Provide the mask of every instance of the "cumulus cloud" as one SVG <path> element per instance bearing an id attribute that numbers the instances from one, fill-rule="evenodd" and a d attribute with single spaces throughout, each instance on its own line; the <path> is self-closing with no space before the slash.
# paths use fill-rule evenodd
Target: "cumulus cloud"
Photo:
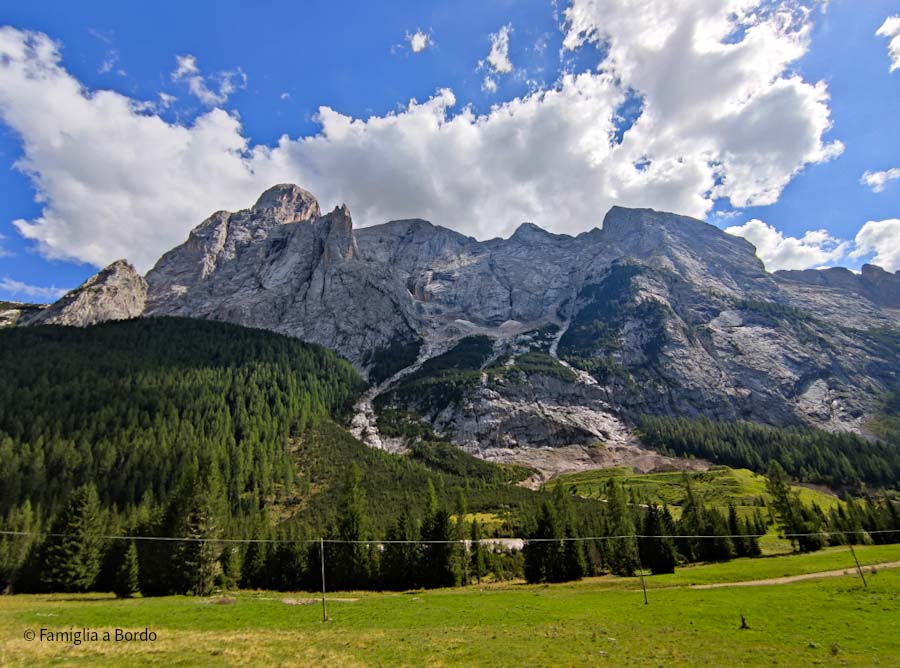
<path id="1" fill-rule="evenodd" d="M 487 64 L 493 72 L 500 74 L 507 74 L 513 71 L 513 66 L 509 58 L 509 38 L 512 28 L 510 23 L 501 28 L 498 32 L 490 35 L 491 47 L 490 51 L 487 57 Z"/>
<path id="2" fill-rule="evenodd" d="M 431 36 L 420 29 L 411 34 L 407 32 L 405 37 L 410 51 L 415 54 L 419 53 L 425 50 L 434 44 L 433 43 Z"/>
<path id="3" fill-rule="evenodd" d="M 867 221 L 855 237 L 856 249 L 851 253 L 851 257 L 859 258 L 873 253 L 872 262 L 888 271 L 895 271 L 900 270 L 900 219 L 895 218 L 878 221 Z"/>
<path id="4" fill-rule="evenodd" d="M 10 294 L 16 297 L 45 301 L 55 301 L 65 294 L 69 290 L 53 287 L 44 287 L 27 284 L 23 282 L 4 277 L 0 282 L 0 291 Z"/>
<path id="5" fill-rule="evenodd" d="M 889 38 L 888 49 L 888 53 L 891 61 L 890 72 L 900 69 L 900 14 L 887 18 L 877 31 L 876 36 Z"/>
<path id="6" fill-rule="evenodd" d="M 849 242 L 840 240 L 832 236 L 824 229 L 808 231 L 800 238 L 786 236 L 774 227 L 758 219 L 751 219 L 742 225 L 725 228 L 726 233 L 745 238 L 757 248 L 757 255 L 771 272 L 784 269 L 805 269 L 823 266 L 845 257 L 850 246 Z"/>
<path id="7" fill-rule="evenodd" d="M 36 220 L 16 222 L 16 227 L 48 256 L 77 258 L 100 266 L 124 256 L 146 270 L 163 251 L 184 240 L 189 229 L 215 210 L 245 208 L 272 183 L 293 181 L 316 193 L 325 208 L 346 201 L 357 225 L 377 224 L 394 218 L 419 217 L 483 238 L 509 234 L 521 221 L 532 220 L 553 231 L 575 233 L 598 225 L 611 205 L 650 207 L 704 217 L 719 197 L 736 206 L 772 203 L 797 171 L 840 153 L 840 144 L 822 139 L 830 126 L 826 85 L 805 82 L 789 68 L 807 49 L 808 15 L 795 12 L 793 0 L 780 12 L 763 12 L 763 0 L 724 3 L 692 0 L 674 8 L 669 0 L 642 0 L 638 21 L 628 0 L 574 1 L 568 17 L 566 43 L 573 49 L 588 39 L 607 43 L 600 69 L 562 76 L 556 85 L 498 104 L 482 115 L 459 105 L 453 92 L 445 89 L 386 115 L 357 119 L 325 106 L 317 110 L 318 134 L 300 138 L 282 137 L 275 146 L 250 145 L 236 115 L 214 107 L 189 123 L 167 121 L 151 113 L 138 101 L 112 91 L 89 90 L 62 67 L 58 45 L 43 34 L 0 29 L 0 118 L 22 137 L 24 156 L 16 165 L 31 177 L 44 209 Z M 624 133 L 618 126 L 623 104 L 639 97 L 641 111 Z M 195 58 L 178 59 L 179 81 L 202 76 Z M 736 12 L 737 5 L 759 7 L 759 13 Z"/>
<path id="8" fill-rule="evenodd" d="M 183 81 L 187 83 L 189 92 L 203 104 L 210 107 L 224 104 L 232 94 L 238 90 L 246 87 L 247 77 L 240 68 L 221 72 L 208 78 L 217 83 L 217 88 L 210 88 L 207 82 L 207 78 L 203 76 L 193 55 L 176 56 L 176 68 L 171 75 L 171 79 L 176 82 Z"/>
<path id="9" fill-rule="evenodd" d="M 482 83 L 482 90 L 489 93 L 495 93 L 498 87 L 495 79 L 491 75 L 486 75 Z"/>
<path id="10" fill-rule="evenodd" d="M 879 193 L 883 191 L 888 181 L 900 179 L 900 168 L 890 168 L 890 169 L 876 172 L 866 171 L 862 176 L 860 180 L 861 184 L 868 185 L 874 193 Z"/>

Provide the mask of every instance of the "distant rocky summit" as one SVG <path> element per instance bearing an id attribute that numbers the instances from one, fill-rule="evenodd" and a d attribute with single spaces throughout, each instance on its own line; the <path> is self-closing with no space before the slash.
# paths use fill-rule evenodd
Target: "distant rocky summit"
<path id="1" fill-rule="evenodd" d="M 14 326 L 18 324 L 24 324 L 48 306 L 44 304 L 34 304 L 11 301 L 0 301 L 0 328 Z"/>
<path id="2" fill-rule="evenodd" d="M 900 276 L 867 264 L 859 275 L 844 269 L 767 273 L 750 243 L 696 219 L 645 209 L 611 208 L 599 227 L 575 236 L 553 234 L 526 222 L 509 238 L 480 241 L 421 220 L 401 220 L 356 230 L 345 205 L 323 215 L 313 195 L 287 183 L 270 188 L 249 210 L 216 212 L 194 229 L 183 244 L 166 253 L 143 279 L 125 262 L 115 263 L 27 322 L 85 325 L 107 319 L 168 315 L 220 320 L 273 330 L 336 349 L 370 377 L 374 386 L 361 403 L 353 430 L 374 446 L 389 447 L 375 422 L 387 410 L 416 414 L 435 430 L 483 457 L 515 460 L 523 448 L 578 446 L 585 457 L 596 443 L 628 449 L 636 443 L 632 428 L 641 414 L 748 420 L 777 425 L 803 424 L 861 433 L 885 394 L 900 381 Z"/>
<path id="3" fill-rule="evenodd" d="M 70 291 L 56 302 L 27 320 L 26 324 L 52 324 L 76 326 L 86 326 L 104 321 L 129 319 L 142 315 L 146 305 L 147 283 L 127 261 L 119 260 L 106 267 L 79 287 Z"/>
<path id="4" fill-rule="evenodd" d="M 787 270 L 776 271 L 774 275 L 778 278 L 816 286 L 828 287 L 862 296 L 876 304 L 895 309 L 900 308 L 900 270 L 892 274 L 875 265 L 864 264 L 860 273 L 855 273 L 845 268 L 839 267 L 814 270 Z"/>

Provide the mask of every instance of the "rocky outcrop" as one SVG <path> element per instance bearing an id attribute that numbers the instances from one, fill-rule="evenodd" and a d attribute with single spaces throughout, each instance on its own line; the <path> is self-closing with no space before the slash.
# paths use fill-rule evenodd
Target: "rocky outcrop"
<path id="1" fill-rule="evenodd" d="M 774 273 L 777 278 L 786 281 L 834 289 L 845 294 L 849 292 L 859 295 L 876 304 L 891 308 L 900 308 L 900 271 L 890 273 L 877 266 L 864 264 L 859 274 L 844 268 L 838 267 L 815 270 L 791 271 L 782 270 Z"/>
<path id="2" fill-rule="evenodd" d="M 164 255 L 147 275 L 149 287 L 146 315 L 170 315 L 216 319 L 275 331 L 334 348 L 359 365 L 371 351 L 389 345 L 394 339 L 411 337 L 417 326 L 414 300 L 388 264 L 366 262 L 359 253 L 348 209 L 341 207 L 322 217 L 312 195 L 295 186 L 277 186 L 263 194 L 253 208 L 234 213 L 217 212 L 192 231 L 185 243 Z"/>
<path id="3" fill-rule="evenodd" d="M 147 283 L 128 262 L 119 259 L 90 278 L 79 287 L 69 292 L 56 302 L 29 319 L 25 324 L 31 325 L 42 324 L 52 324 L 76 326 L 86 326 L 106 321 L 130 319 L 142 315 L 146 305 Z"/>
<path id="4" fill-rule="evenodd" d="M 13 301 L 0 301 L 0 328 L 9 327 L 26 323 L 48 306 L 44 304 L 32 304 Z"/>

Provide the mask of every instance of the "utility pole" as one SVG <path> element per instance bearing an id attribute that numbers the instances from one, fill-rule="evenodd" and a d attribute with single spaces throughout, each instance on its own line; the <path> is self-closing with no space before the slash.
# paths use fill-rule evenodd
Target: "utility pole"
<path id="1" fill-rule="evenodd" d="M 323 623 L 328 621 L 326 606 L 326 593 L 325 570 L 324 547 L 324 538 L 320 536 L 320 549 L 321 571 L 322 593 L 322 601 Z"/>
<path id="2" fill-rule="evenodd" d="M 852 543 L 848 541 L 851 553 L 853 557 L 859 574 L 861 578 L 865 588 L 867 589 L 867 583 L 862 569 L 859 562 Z M 845 538 L 846 540 L 846 533 Z"/>
<path id="3" fill-rule="evenodd" d="M 636 535 L 635 536 L 636 552 L 639 568 L 640 579 L 642 587 L 645 604 L 646 606 L 649 603 L 644 578 L 643 568 L 641 559 L 640 554 L 640 545 Z"/>

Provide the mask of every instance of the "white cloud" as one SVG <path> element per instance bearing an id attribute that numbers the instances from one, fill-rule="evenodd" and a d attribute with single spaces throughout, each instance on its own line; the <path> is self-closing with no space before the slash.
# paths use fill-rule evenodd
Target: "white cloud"
<path id="1" fill-rule="evenodd" d="M 839 260 L 845 256 L 850 246 L 849 242 L 836 239 L 823 229 L 806 232 L 801 238 L 785 237 L 782 232 L 758 219 L 752 219 L 740 226 L 734 226 L 724 229 L 727 233 L 745 238 L 756 247 L 758 256 L 764 263 L 768 271 L 772 272 L 783 269 L 805 269 L 822 266 Z"/>
<path id="2" fill-rule="evenodd" d="M 99 68 L 98 72 L 103 74 L 111 72 L 116 65 L 119 59 L 119 52 L 114 49 L 109 49 L 106 53 L 104 59 Z"/>
<path id="3" fill-rule="evenodd" d="M 407 32 L 405 38 L 408 44 L 409 49 L 412 53 L 416 54 L 421 52 L 433 45 L 433 41 L 430 35 L 420 29 L 411 34 Z"/>
<path id="4" fill-rule="evenodd" d="M 506 74 L 513 71 L 513 66 L 509 58 L 509 36 L 512 29 L 511 25 L 507 24 L 501 28 L 498 32 L 490 35 L 491 47 L 489 54 L 487 57 L 487 62 L 493 72 L 500 74 Z"/>
<path id="5" fill-rule="evenodd" d="M 868 185 L 874 193 L 879 193 L 883 191 L 888 181 L 900 179 L 900 168 L 890 168 L 890 169 L 876 172 L 866 171 L 862 176 L 860 180 L 861 184 Z"/>
<path id="6" fill-rule="evenodd" d="M 0 290 L 11 294 L 17 297 L 23 297 L 29 299 L 35 299 L 49 301 L 55 301 L 70 290 L 53 287 L 43 287 L 31 285 L 6 277 L 0 280 Z"/>
<path id="7" fill-rule="evenodd" d="M 284 101 L 290 100 L 291 96 L 289 92 L 283 92 L 280 94 L 280 98 L 283 102 Z"/>
<path id="8" fill-rule="evenodd" d="M 855 239 L 856 247 L 850 257 L 859 258 L 873 253 L 872 262 L 888 271 L 895 271 L 900 270 L 900 219 L 895 218 L 878 221 L 868 221 L 857 234 Z"/>
<path id="9" fill-rule="evenodd" d="M 714 197 L 727 197 L 735 207 L 773 204 L 792 177 L 807 164 L 827 161 L 843 151 L 841 142 L 823 143 L 823 135 L 831 126 L 826 84 L 805 82 L 789 68 L 807 52 L 811 26 L 810 9 L 795 1 L 776 3 L 760 0 L 574 0 L 565 13 L 568 27 L 563 46 L 574 50 L 588 42 L 603 43 L 609 51 L 602 67 L 643 98 L 643 114 L 623 138 L 622 153 L 640 149 L 652 161 L 661 158 L 673 161 L 672 168 L 685 175 L 693 171 L 699 178 L 722 181 L 709 192 Z"/>
<path id="10" fill-rule="evenodd" d="M 303 138 L 282 137 L 275 146 L 250 145 L 236 116 L 213 108 L 186 125 L 148 114 L 144 103 L 115 92 L 88 90 L 61 66 L 58 45 L 42 34 L 0 29 L 0 118 L 22 138 L 24 156 L 16 166 L 31 177 L 44 209 L 35 221 L 16 221 L 16 227 L 48 256 L 77 258 L 100 266 L 124 256 L 144 270 L 213 210 L 248 207 L 266 186 L 293 181 L 316 193 L 325 208 L 346 201 L 357 225 L 371 225 L 395 218 L 421 217 L 481 238 L 506 235 L 527 219 L 554 231 L 576 233 L 598 225 L 611 205 L 650 207 L 703 217 L 711 210 L 715 197 L 728 198 L 733 206 L 771 203 L 799 169 L 838 154 L 841 145 L 822 141 L 830 125 L 826 88 L 791 75 L 789 65 L 806 52 L 807 21 L 761 12 L 754 18 L 730 18 L 734 3 L 693 0 L 689 9 L 671 9 L 670 2 L 642 0 L 644 22 L 630 20 L 630 1 L 607 0 L 601 4 L 609 52 L 601 70 L 563 76 L 555 86 L 495 105 L 481 116 L 470 108 L 456 109 L 456 97 L 448 89 L 387 115 L 355 119 L 325 106 L 318 110 L 319 134 Z M 630 89 L 643 100 L 642 113 L 617 144 L 615 121 Z M 195 58 L 179 59 L 180 80 L 200 76 Z M 709 15 L 725 27 L 710 33 Z M 724 39 L 741 25 L 746 29 L 739 38 Z M 576 0 L 572 9 L 596 6 Z"/>
<path id="11" fill-rule="evenodd" d="M 0 236 L 0 258 L 5 257 L 9 257 L 14 254 L 7 250 L 3 247 L 2 242 L 5 238 L 1 233 Z"/>
<path id="12" fill-rule="evenodd" d="M 495 93 L 498 87 L 495 79 L 489 75 L 485 75 L 482 85 L 482 90 L 491 93 Z"/>
<path id="13" fill-rule="evenodd" d="M 890 72 L 900 69 L 900 15 L 895 15 L 886 19 L 877 31 L 876 36 L 891 38 L 888 44 L 888 53 L 891 60 Z"/>
<path id="14" fill-rule="evenodd" d="M 172 81 L 185 81 L 188 85 L 189 92 L 205 105 L 210 107 L 224 104 L 236 90 L 246 88 L 247 78 L 241 68 L 220 72 L 208 78 L 218 83 L 217 89 L 210 88 L 205 77 L 200 72 L 196 59 L 192 54 L 180 56 L 176 56 L 177 68 L 171 75 Z"/>
<path id="15" fill-rule="evenodd" d="M 170 108 L 177 99 L 176 97 L 161 91 L 158 95 L 160 100 L 159 104 L 162 109 Z"/>

